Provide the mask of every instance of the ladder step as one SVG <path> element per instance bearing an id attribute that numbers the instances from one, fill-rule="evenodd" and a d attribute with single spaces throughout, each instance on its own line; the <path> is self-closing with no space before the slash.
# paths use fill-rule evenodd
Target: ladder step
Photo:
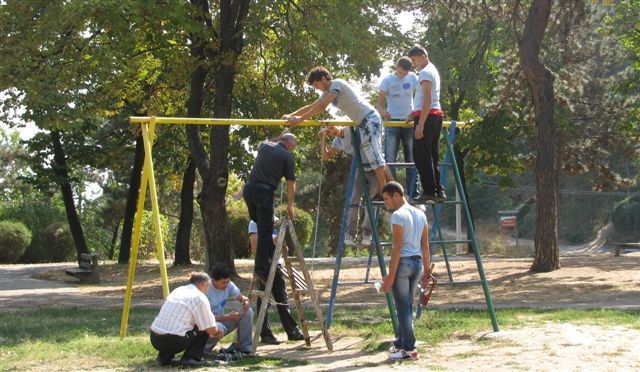
<path id="1" fill-rule="evenodd" d="M 373 284 L 373 282 L 371 281 L 354 281 L 350 282 L 339 282 L 336 284 L 341 285 L 362 285 Z"/>
<path id="2" fill-rule="evenodd" d="M 305 325 L 321 326 L 321 322 L 320 322 L 317 320 L 304 320 Z"/>
<path id="3" fill-rule="evenodd" d="M 387 166 L 396 167 L 415 167 L 415 163 L 397 162 L 387 162 L 386 164 Z"/>
<path id="4" fill-rule="evenodd" d="M 461 201 L 452 200 L 450 201 L 446 201 L 441 204 L 458 204 L 462 205 L 464 203 Z"/>
<path id="5" fill-rule="evenodd" d="M 428 243 L 433 244 L 453 244 L 466 243 L 470 243 L 473 241 L 471 240 L 432 240 Z"/>

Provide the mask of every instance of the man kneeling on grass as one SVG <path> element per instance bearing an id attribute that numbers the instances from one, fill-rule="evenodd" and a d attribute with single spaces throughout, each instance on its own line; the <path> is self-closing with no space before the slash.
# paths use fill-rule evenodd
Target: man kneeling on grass
<path id="1" fill-rule="evenodd" d="M 240 359 L 252 353 L 252 335 L 253 311 L 249 305 L 249 299 L 245 296 L 241 294 L 239 288 L 231 281 L 232 271 L 227 265 L 219 264 L 214 269 L 212 273 L 212 280 L 207 293 L 212 311 L 216 318 L 217 323 L 217 327 L 227 334 L 237 329 L 237 337 L 236 342 L 232 343 L 228 348 L 221 348 L 218 354 L 218 359 L 225 360 L 231 360 Z M 213 354 L 213 348 L 219 340 L 215 338 L 210 338 L 205 347 L 205 354 Z M 225 307 L 229 300 L 234 301 L 238 301 L 241 306 L 225 315 Z"/>
<path id="2" fill-rule="evenodd" d="M 389 182 L 382 189 L 385 207 L 394 212 L 391 217 L 392 233 L 392 248 L 388 274 L 384 279 L 381 289 L 385 292 L 392 292 L 397 309 L 398 326 L 398 337 L 390 348 L 389 360 L 401 360 L 406 359 L 417 360 L 419 356 L 415 348 L 412 305 L 416 287 L 421 276 L 422 263 L 426 269 L 430 266 L 430 258 L 427 221 L 425 213 L 412 206 L 405 200 L 403 187 L 398 182 Z"/>
<path id="3" fill-rule="evenodd" d="M 215 317 L 211 310 L 209 301 L 206 295 L 211 281 L 208 275 L 203 272 L 192 272 L 189 277 L 190 284 L 176 288 L 169 295 L 165 301 L 158 315 L 154 320 L 150 328 L 150 339 L 154 348 L 159 351 L 157 359 L 162 365 L 171 365 L 175 364 L 187 367 L 198 367 L 208 365 L 202 358 L 205 345 L 210 337 L 218 339 L 224 337 L 224 331 L 217 327 Z M 174 354 L 184 351 L 181 361 L 173 361 Z"/>

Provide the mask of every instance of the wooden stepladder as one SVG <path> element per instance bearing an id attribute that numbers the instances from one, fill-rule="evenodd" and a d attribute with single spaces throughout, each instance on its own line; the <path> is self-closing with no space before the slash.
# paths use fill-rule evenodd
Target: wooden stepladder
<path id="1" fill-rule="evenodd" d="M 257 288 L 262 279 L 254 275 L 248 292 L 252 303 L 258 298 L 262 299 L 258 318 L 254 328 L 253 345 L 252 354 L 255 354 L 266 313 L 268 302 L 271 298 L 271 293 L 278 264 L 281 256 L 284 262 L 283 273 L 288 279 L 298 319 L 307 347 L 311 347 L 311 341 L 308 329 L 308 325 L 320 325 L 326 346 L 329 351 L 333 350 L 332 342 L 321 310 L 318 304 L 318 298 L 308 271 L 292 221 L 285 218 L 282 221 L 271 266 L 264 290 L 260 292 Z M 302 298 L 309 298 L 316 315 L 316 321 L 306 320 L 302 303 Z M 285 236 L 287 232 L 291 238 L 295 255 L 290 257 L 285 241 Z M 297 265 L 299 271 L 294 268 L 292 261 Z"/>

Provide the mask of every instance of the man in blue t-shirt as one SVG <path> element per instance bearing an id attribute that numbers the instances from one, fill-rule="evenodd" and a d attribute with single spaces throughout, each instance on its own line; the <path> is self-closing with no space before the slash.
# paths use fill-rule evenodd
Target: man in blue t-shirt
<path id="1" fill-rule="evenodd" d="M 417 85 L 417 76 L 411 71 L 412 67 L 411 59 L 405 56 L 398 59 L 394 72 L 384 77 L 380 83 L 376 108 L 384 120 L 405 121 L 413 111 L 413 95 Z M 385 160 L 392 163 L 396 162 L 399 148 L 402 142 L 405 163 L 414 163 L 413 152 L 414 128 L 408 127 L 385 127 L 385 138 L 384 142 Z M 407 184 L 408 196 L 418 197 L 417 186 L 417 175 L 416 168 L 407 168 Z M 390 167 L 395 178 L 396 174 L 394 167 Z"/>
<path id="2" fill-rule="evenodd" d="M 404 190 L 400 184 L 394 181 L 386 184 L 382 190 L 385 206 L 390 210 L 394 211 L 391 217 L 392 233 L 392 248 L 388 274 L 384 279 L 381 289 L 385 292 L 392 292 L 397 310 L 398 326 L 398 338 L 394 341 L 390 351 L 389 359 L 394 360 L 410 359 L 416 361 L 419 357 L 415 347 L 415 337 L 413 327 L 413 315 L 412 308 L 413 298 L 422 270 L 422 264 L 428 268 L 431 260 L 429 251 L 428 230 L 426 215 L 420 210 L 409 204 L 404 197 Z"/>
<path id="3" fill-rule="evenodd" d="M 253 311 L 250 307 L 249 299 L 241 293 L 238 287 L 231 281 L 232 271 L 228 266 L 221 264 L 215 267 L 211 275 L 212 279 L 206 295 L 209 301 L 212 313 L 215 315 L 217 327 L 223 330 L 225 335 L 237 329 L 237 342 L 232 344 L 226 349 L 221 349 L 221 353 L 232 354 L 240 353 L 244 355 L 249 355 L 252 351 L 252 335 Z M 213 348 L 217 343 L 218 339 L 210 338 L 205 347 L 205 353 L 210 354 Z M 225 314 L 225 308 L 231 301 L 237 301 L 239 306 L 236 307 L 231 311 Z"/>

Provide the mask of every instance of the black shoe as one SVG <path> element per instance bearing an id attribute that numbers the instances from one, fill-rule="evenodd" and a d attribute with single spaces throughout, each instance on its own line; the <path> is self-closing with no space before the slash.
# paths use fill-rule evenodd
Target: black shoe
<path id="1" fill-rule="evenodd" d="M 441 203 L 447 200 L 447 197 L 443 189 L 441 189 L 437 191 L 436 196 L 436 201 L 437 203 Z"/>
<path id="2" fill-rule="evenodd" d="M 304 335 L 296 328 L 293 332 L 289 333 L 288 334 L 288 340 L 291 341 L 299 341 L 304 340 Z"/>
<path id="3" fill-rule="evenodd" d="M 384 200 L 382 194 L 376 194 L 371 200 L 372 203 L 375 204 L 384 204 Z"/>
<path id="4" fill-rule="evenodd" d="M 279 345 L 281 342 L 278 340 L 272 335 L 268 335 L 266 336 L 262 336 L 261 339 L 261 343 L 265 344 L 274 345 Z"/>
<path id="5" fill-rule="evenodd" d="M 422 194 L 418 199 L 414 199 L 414 203 L 417 204 L 427 204 L 432 205 L 436 204 L 437 196 L 434 194 Z"/>
<path id="6" fill-rule="evenodd" d="M 180 362 L 180 367 L 183 368 L 198 368 L 213 365 L 206 361 L 193 358 L 187 358 L 185 359 L 181 359 Z"/>
<path id="7" fill-rule="evenodd" d="M 174 360 L 171 358 L 167 358 L 163 357 L 159 354 L 156 359 L 160 364 L 160 365 L 165 366 L 172 365 L 174 364 Z"/>
<path id="8" fill-rule="evenodd" d="M 227 348 L 221 348 L 219 351 L 219 353 L 233 354 L 239 351 L 237 346 L 238 345 L 233 343 Z"/>

